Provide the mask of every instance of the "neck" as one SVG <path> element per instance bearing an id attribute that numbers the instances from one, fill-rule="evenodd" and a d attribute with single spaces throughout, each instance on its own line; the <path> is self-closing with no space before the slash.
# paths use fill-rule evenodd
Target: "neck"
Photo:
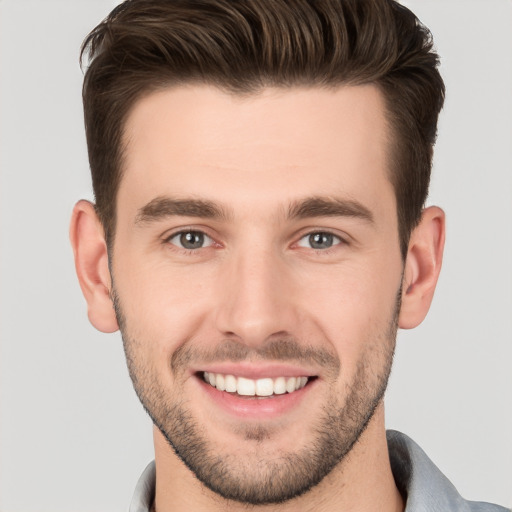
<path id="1" fill-rule="evenodd" d="M 332 512 L 342 510 L 350 510 L 356 512 L 368 512 L 378 510 L 382 512 L 403 512 L 404 508 L 403 500 L 395 485 L 390 464 L 384 426 L 384 411 L 382 403 L 378 408 L 368 426 L 350 452 L 341 463 L 315 487 L 303 495 L 283 503 L 259 506 L 252 506 L 224 499 L 211 491 L 198 481 L 192 473 L 176 455 L 158 429 L 154 429 L 156 475 L 156 489 L 155 506 L 156 512 L 237 512 L 241 511 L 262 512 Z"/>

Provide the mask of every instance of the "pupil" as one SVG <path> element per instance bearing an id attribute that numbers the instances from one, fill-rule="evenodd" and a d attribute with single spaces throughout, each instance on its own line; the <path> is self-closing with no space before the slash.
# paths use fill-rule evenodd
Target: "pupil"
<path id="1" fill-rule="evenodd" d="M 317 233 L 310 235 L 310 243 L 311 247 L 317 249 L 321 249 L 330 248 L 333 244 L 333 235 L 329 233 Z"/>
<path id="2" fill-rule="evenodd" d="M 187 232 L 181 234 L 180 238 L 180 242 L 183 247 L 187 249 L 194 249 L 201 248 L 204 242 L 204 234 L 197 232 Z"/>

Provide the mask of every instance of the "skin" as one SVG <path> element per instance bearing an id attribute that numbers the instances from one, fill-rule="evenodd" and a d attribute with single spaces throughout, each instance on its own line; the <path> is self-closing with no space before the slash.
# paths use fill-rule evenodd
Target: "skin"
<path id="1" fill-rule="evenodd" d="M 395 327 L 410 328 L 420 323 L 428 311 L 441 265 L 444 236 L 444 213 L 437 207 L 426 209 L 410 240 L 406 262 L 400 256 L 395 198 L 387 167 L 389 135 L 381 93 L 373 86 L 341 87 L 337 89 L 269 89 L 243 99 L 207 86 L 188 86 L 153 93 L 136 103 L 126 123 L 125 140 L 127 149 L 117 201 L 117 222 L 110 269 L 103 231 L 91 204 L 82 200 L 75 207 L 71 228 L 77 271 L 93 325 L 106 333 L 118 330 L 120 320 L 131 373 L 137 392 L 154 418 L 165 423 L 159 404 L 180 404 L 199 429 L 212 455 L 223 456 L 234 473 L 256 481 L 261 475 L 255 464 L 302 453 L 316 441 L 316 426 L 326 410 L 350 410 L 350 391 L 362 384 L 361 397 L 378 396 L 378 404 L 367 425 L 355 430 L 358 439 L 349 452 L 313 489 L 284 503 L 261 506 L 266 510 L 320 511 L 351 510 L 403 511 L 403 501 L 394 484 L 387 453 L 383 404 L 377 391 L 385 385 L 393 351 Z M 284 364 L 297 364 L 316 379 L 296 405 L 277 415 L 246 418 L 231 414 L 212 399 L 196 373 L 207 366 L 208 355 L 230 345 L 244 348 L 244 364 L 266 372 L 274 363 L 267 348 L 290 339 L 300 348 L 329 355 L 330 365 L 313 358 L 296 361 L 286 354 Z M 154 429 L 157 472 L 156 510 L 242 510 L 248 506 L 222 498 L 199 482 L 170 446 L 159 428 Z M 181 214 L 154 206 L 161 199 L 207 201 L 225 215 Z M 291 208 L 313 197 L 343 203 L 345 211 L 327 215 L 305 208 L 302 216 L 290 215 Z M 207 234 L 206 244 L 196 250 L 184 250 L 176 233 L 184 229 Z M 319 249 L 310 245 L 310 233 L 333 233 L 333 246 Z M 401 289 L 401 308 L 395 310 Z"/>

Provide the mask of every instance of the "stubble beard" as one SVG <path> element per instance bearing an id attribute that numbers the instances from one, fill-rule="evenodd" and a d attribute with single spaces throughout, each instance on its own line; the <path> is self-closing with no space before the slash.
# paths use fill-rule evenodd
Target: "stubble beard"
<path id="1" fill-rule="evenodd" d="M 130 375 L 137 395 L 152 420 L 180 459 L 206 487 L 226 499 L 253 505 L 278 504 L 302 495 L 322 481 L 332 470 L 343 462 L 365 430 L 384 396 L 391 369 L 394 352 L 401 292 L 399 292 L 392 317 L 385 331 L 374 340 L 367 343 L 366 357 L 361 358 L 352 383 L 347 388 L 344 400 L 333 392 L 311 428 L 310 440 L 305 447 L 296 452 L 273 454 L 270 461 L 264 457 L 264 443 L 273 433 L 265 427 L 248 427 L 238 432 L 256 448 L 241 457 L 235 454 L 217 453 L 209 441 L 207 426 L 198 424 L 182 395 L 176 391 L 172 397 L 160 383 L 149 362 L 143 362 L 139 356 L 137 348 L 144 345 L 129 335 L 118 298 L 114 293 L 114 302 Z M 279 352 L 279 340 L 271 348 L 272 353 Z M 287 340 L 283 344 L 289 348 L 298 342 Z M 234 359 L 241 359 L 239 351 Z"/>

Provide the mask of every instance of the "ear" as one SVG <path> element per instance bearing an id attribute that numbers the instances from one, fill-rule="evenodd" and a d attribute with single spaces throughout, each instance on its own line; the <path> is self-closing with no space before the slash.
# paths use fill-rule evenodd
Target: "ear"
<path id="1" fill-rule="evenodd" d="M 402 303 L 398 323 L 399 327 L 405 329 L 414 328 L 422 322 L 428 312 L 434 293 L 441 267 L 445 238 L 445 214 L 439 207 L 429 207 L 423 211 L 421 221 L 411 234 L 405 267 L 402 291 Z"/>
<path id="2" fill-rule="evenodd" d="M 81 288 L 88 305 L 88 316 L 91 323 L 94 327 L 103 332 L 113 332 L 118 330 L 118 326 L 111 296 L 112 283 L 108 263 L 107 247 L 103 228 L 99 220 L 94 207 L 89 201 L 81 200 L 75 206 L 73 210 L 70 228 L 70 239 L 74 254 L 75 266 Z"/>

